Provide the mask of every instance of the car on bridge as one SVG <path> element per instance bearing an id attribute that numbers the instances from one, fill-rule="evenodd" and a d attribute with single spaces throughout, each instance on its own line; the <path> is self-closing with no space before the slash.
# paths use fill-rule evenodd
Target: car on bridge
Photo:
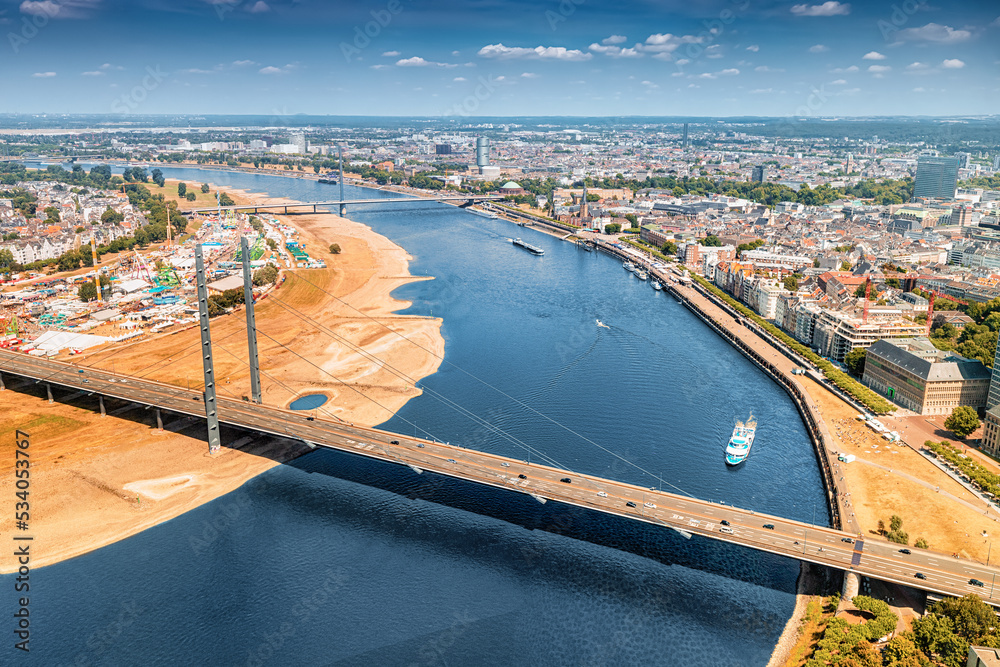
<path id="1" fill-rule="evenodd" d="M 560 481 L 564 483 L 572 483 L 572 482 L 571 478 L 565 477 L 563 478 L 561 478 Z"/>
<path id="2" fill-rule="evenodd" d="M 926 580 L 928 578 L 922 573 L 918 572 L 914 574 L 914 577 L 922 580 Z"/>
<path id="3" fill-rule="evenodd" d="M 774 524 L 764 524 L 762 527 L 765 529 L 771 530 L 775 530 L 775 528 Z"/>
<path id="4" fill-rule="evenodd" d="M 843 537 L 845 538 L 841 538 L 841 541 L 845 543 L 853 544 L 854 542 L 853 538 L 847 537 Z"/>
<path id="5" fill-rule="evenodd" d="M 971 578 L 968 583 L 975 586 L 980 587 L 984 587 L 984 582 L 974 578 Z"/>
<path id="6" fill-rule="evenodd" d="M 898 550 L 898 553 L 909 555 L 912 553 L 910 549 L 904 548 Z"/>
<path id="7" fill-rule="evenodd" d="M 723 526 L 719 528 L 719 532 L 726 534 L 734 534 L 734 532 L 732 528 L 725 526 Z"/>
<path id="8" fill-rule="evenodd" d="M 603 491 L 599 491 L 597 495 L 600 497 L 607 497 L 607 493 Z"/>
<path id="9" fill-rule="evenodd" d="M 626 504 L 627 507 L 635 508 L 636 507 L 636 503 L 631 501 L 628 501 Z"/>
<path id="10" fill-rule="evenodd" d="M 390 444 L 394 445 L 398 445 L 401 443 L 397 440 L 392 440 L 391 442 L 390 440 Z"/>
<path id="11" fill-rule="evenodd" d="M 727 520 L 721 520 L 720 523 L 724 526 L 729 526 L 731 525 L 729 521 Z"/>
<path id="12" fill-rule="evenodd" d="M 656 508 L 656 506 L 654 503 L 650 502 L 645 502 L 644 505 L 644 507 L 649 508 Z"/>

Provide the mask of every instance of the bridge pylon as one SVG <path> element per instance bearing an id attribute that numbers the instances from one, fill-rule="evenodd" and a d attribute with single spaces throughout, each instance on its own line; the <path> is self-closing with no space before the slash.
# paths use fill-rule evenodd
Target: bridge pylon
<path id="1" fill-rule="evenodd" d="M 214 366 L 212 354 L 208 307 L 208 296 L 202 247 L 200 243 L 195 246 L 196 276 L 199 311 L 204 377 L 205 386 L 203 400 L 205 406 L 208 430 L 209 453 L 214 454 L 221 448 L 221 439 L 217 408 L 216 389 L 214 377 Z"/>
<path id="2" fill-rule="evenodd" d="M 248 349 L 252 401 L 258 404 L 262 402 L 257 340 L 254 305 L 252 287 L 252 277 L 250 268 L 249 247 L 245 235 L 241 240 L 242 269 L 243 273 L 245 306 L 247 327 Z"/>

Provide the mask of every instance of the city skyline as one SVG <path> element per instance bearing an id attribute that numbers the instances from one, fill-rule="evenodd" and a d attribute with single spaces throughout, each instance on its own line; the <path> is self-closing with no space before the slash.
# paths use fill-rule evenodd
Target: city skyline
<path id="1" fill-rule="evenodd" d="M 913 2 L 873 6 L 833 1 L 809 3 L 752 3 L 748 0 L 655 6 L 638 0 L 613 6 L 574 0 L 536 4 L 519 2 L 441 3 L 425 8 L 394 0 L 353 7 L 310 2 L 190 0 L 170 4 L 150 1 L 128 4 L 106 0 L 0 1 L 0 23 L 6 42 L 1 82 L 14 91 L 0 111 L 10 113 L 209 114 L 442 116 L 567 115 L 602 116 L 830 116 L 990 114 L 1000 99 L 999 52 L 1000 8 L 985 2 L 946 7 Z"/>

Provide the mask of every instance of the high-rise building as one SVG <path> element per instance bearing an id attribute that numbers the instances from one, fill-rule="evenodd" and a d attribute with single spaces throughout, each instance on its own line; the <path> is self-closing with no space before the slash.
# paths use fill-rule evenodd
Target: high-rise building
<path id="1" fill-rule="evenodd" d="M 758 165 L 753 167 L 751 178 L 752 182 L 762 183 L 766 181 L 767 175 L 766 167 L 763 165 Z"/>
<path id="2" fill-rule="evenodd" d="M 683 126 L 683 137 L 682 144 L 685 149 L 689 146 L 689 137 L 688 133 L 689 125 L 685 122 Z"/>
<path id="3" fill-rule="evenodd" d="M 436 144 L 435 149 L 435 153 L 438 155 L 450 155 L 452 151 L 450 144 Z"/>
<path id="4" fill-rule="evenodd" d="M 994 156 L 993 163 L 993 170 L 996 171 L 1000 171 L 1000 154 Z"/>
<path id="5" fill-rule="evenodd" d="M 958 161 L 958 168 L 963 169 L 969 168 L 970 164 L 970 154 L 965 152 L 959 152 L 955 153 L 955 157 Z"/>
<path id="6" fill-rule="evenodd" d="M 307 145 L 304 133 L 295 133 L 290 136 L 289 143 L 295 145 L 298 153 L 303 154 L 307 154 Z"/>
<path id="7" fill-rule="evenodd" d="M 489 166 L 489 138 L 480 136 L 476 140 L 476 163 L 479 168 L 481 175 L 483 172 L 483 168 Z"/>
<path id="8" fill-rule="evenodd" d="M 952 157 L 935 157 L 922 155 L 918 157 L 918 162 L 914 188 L 913 198 L 933 198 L 950 200 L 954 198 L 957 184 L 958 158 Z"/>

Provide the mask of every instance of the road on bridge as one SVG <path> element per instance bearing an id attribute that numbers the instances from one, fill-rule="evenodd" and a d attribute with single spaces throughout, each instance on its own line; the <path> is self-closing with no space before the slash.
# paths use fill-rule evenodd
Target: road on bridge
<path id="1" fill-rule="evenodd" d="M 857 535 L 658 490 L 413 437 L 316 418 L 304 413 L 226 398 L 218 398 L 219 422 L 283 437 L 298 438 L 314 446 L 322 446 L 408 466 L 419 472 L 428 471 L 533 496 L 540 501 L 555 501 L 741 545 L 945 595 L 976 594 L 992 602 L 998 569 L 916 548 L 908 554 L 892 543 L 862 539 Z M 202 393 L 154 381 L 137 379 L 0 349 L 0 371 L 41 382 L 157 407 L 177 413 L 205 418 Z M 971 578 L 985 583 L 982 587 L 970 583 Z"/>

